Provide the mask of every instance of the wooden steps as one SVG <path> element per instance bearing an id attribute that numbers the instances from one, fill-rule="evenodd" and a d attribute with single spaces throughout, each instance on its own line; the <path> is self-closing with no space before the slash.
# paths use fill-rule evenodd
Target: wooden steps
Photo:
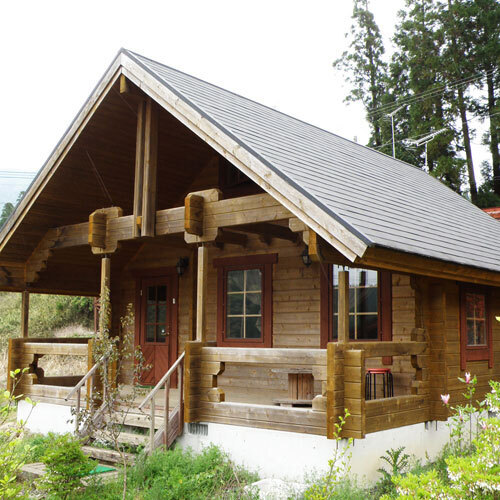
<path id="1" fill-rule="evenodd" d="M 111 417 L 111 421 L 117 424 L 122 425 L 144 429 L 150 429 L 150 419 L 149 415 L 137 412 L 129 412 L 125 413 L 120 411 L 118 411 Z M 163 426 L 164 419 L 160 417 L 155 417 L 155 430 Z M 109 416 L 106 416 L 104 420 L 109 421 Z"/>
<path id="2" fill-rule="evenodd" d="M 83 446 L 82 451 L 87 455 L 103 463 L 109 464 L 122 463 L 122 456 L 117 451 L 108 449 L 95 447 L 91 446 Z M 124 454 L 128 464 L 133 464 L 135 461 L 135 455 L 128 453 Z"/>

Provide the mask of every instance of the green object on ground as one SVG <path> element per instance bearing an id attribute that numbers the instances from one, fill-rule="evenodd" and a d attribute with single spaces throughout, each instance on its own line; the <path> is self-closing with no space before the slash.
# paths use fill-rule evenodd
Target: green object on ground
<path id="1" fill-rule="evenodd" d="M 109 472 L 117 470 L 113 467 L 101 465 L 97 465 L 89 474 L 90 475 L 94 475 Z"/>

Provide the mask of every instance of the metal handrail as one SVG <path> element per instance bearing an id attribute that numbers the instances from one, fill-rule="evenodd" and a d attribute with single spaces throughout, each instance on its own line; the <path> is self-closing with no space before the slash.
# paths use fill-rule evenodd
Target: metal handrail
<path id="1" fill-rule="evenodd" d="M 165 374 L 162 378 L 150 392 L 138 407 L 141 411 L 145 405 L 151 400 L 171 376 L 174 372 L 185 356 L 185 352 L 183 352 Z"/>
<path id="2" fill-rule="evenodd" d="M 94 364 L 92 368 L 86 373 L 78 383 L 68 394 L 65 398 L 66 402 L 67 401 L 86 383 L 89 378 L 93 376 L 93 375 L 100 365 L 104 360 L 102 359 L 95 364 Z"/>

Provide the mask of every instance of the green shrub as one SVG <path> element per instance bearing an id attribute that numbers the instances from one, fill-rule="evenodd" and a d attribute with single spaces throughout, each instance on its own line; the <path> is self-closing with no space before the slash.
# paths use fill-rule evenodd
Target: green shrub
<path id="1" fill-rule="evenodd" d="M 80 441 L 70 434 L 65 434 L 56 437 L 46 451 L 41 460 L 46 466 L 46 474 L 39 479 L 38 484 L 40 490 L 45 492 L 50 496 L 64 500 L 74 496 L 74 492 L 82 486 L 81 479 L 86 476 L 96 467 L 97 463 L 86 456 L 82 451 Z"/>

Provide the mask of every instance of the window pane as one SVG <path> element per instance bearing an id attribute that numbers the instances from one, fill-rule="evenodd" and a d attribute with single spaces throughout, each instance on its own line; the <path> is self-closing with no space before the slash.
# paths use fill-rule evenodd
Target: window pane
<path id="1" fill-rule="evenodd" d="M 163 285 L 157 287 L 157 298 L 158 302 L 161 302 L 165 303 L 166 301 L 166 289 L 167 287 Z"/>
<path id="2" fill-rule="evenodd" d="M 336 313 L 333 317 L 332 332 L 332 338 L 333 340 L 337 340 L 338 336 L 338 316 Z"/>
<path id="3" fill-rule="evenodd" d="M 246 320 L 246 338 L 250 338 L 254 339 L 257 338 L 261 338 L 261 318 L 259 317 L 247 317 Z"/>
<path id="4" fill-rule="evenodd" d="M 474 320 L 467 320 L 467 345 L 475 345 L 475 325 Z"/>
<path id="5" fill-rule="evenodd" d="M 338 288 L 334 288 L 333 291 L 332 295 L 333 301 L 333 310 L 334 314 L 337 314 L 338 312 Z M 334 317 L 334 321 L 335 323 L 335 319 Z"/>
<path id="6" fill-rule="evenodd" d="M 227 317 L 227 331 L 226 338 L 243 338 L 243 317 Z"/>
<path id="7" fill-rule="evenodd" d="M 485 295 L 475 294 L 474 314 L 475 318 L 479 318 L 484 319 L 485 317 Z"/>
<path id="8" fill-rule="evenodd" d="M 376 314 L 371 315 L 357 315 L 357 339 L 368 340 L 376 340 L 378 337 L 378 318 Z"/>
<path id="9" fill-rule="evenodd" d="M 148 287 L 147 288 L 147 298 L 148 302 L 156 302 L 156 287 L 154 286 L 150 286 Z"/>
<path id="10" fill-rule="evenodd" d="M 258 269 L 246 270 L 246 291 L 258 291 L 262 290 L 262 286 L 261 271 Z"/>
<path id="11" fill-rule="evenodd" d="M 227 276 L 227 288 L 228 292 L 243 291 L 244 289 L 244 271 L 228 271 Z"/>
<path id="12" fill-rule="evenodd" d="M 247 293 L 246 296 L 246 313 L 247 315 L 252 314 L 261 314 L 261 293 Z"/>
<path id="13" fill-rule="evenodd" d="M 355 315 L 350 315 L 349 318 L 349 338 L 351 339 L 355 339 Z"/>
<path id="14" fill-rule="evenodd" d="M 358 288 L 357 291 L 357 312 L 366 312 L 377 313 L 378 305 L 378 288 Z"/>
<path id="15" fill-rule="evenodd" d="M 157 322 L 160 323 L 165 323 L 166 321 L 166 305 L 159 305 L 157 311 L 158 309 L 158 317 Z"/>
<path id="16" fill-rule="evenodd" d="M 146 322 L 148 323 L 152 323 L 156 322 L 156 307 L 157 306 L 148 304 L 147 307 L 147 318 Z"/>
<path id="17" fill-rule="evenodd" d="M 476 320 L 475 326 L 476 340 L 476 345 L 486 345 L 486 325 L 484 320 Z"/>
<path id="18" fill-rule="evenodd" d="M 475 301 L 474 298 L 474 294 L 466 293 L 466 315 L 469 319 L 474 317 L 474 305 Z"/>
<path id="19" fill-rule="evenodd" d="M 148 324 L 146 327 L 146 340 L 149 342 L 154 342 L 155 340 L 155 325 Z"/>
<path id="20" fill-rule="evenodd" d="M 350 313 L 354 313 L 356 310 L 355 293 L 355 289 L 351 288 L 349 290 L 349 311 Z"/>
<path id="21" fill-rule="evenodd" d="M 157 335 L 157 339 L 156 337 L 157 342 L 162 342 L 163 344 L 166 340 L 166 326 L 164 325 L 157 325 L 156 331 Z"/>
<path id="22" fill-rule="evenodd" d="M 228 307 L 227 311 L 228 315 L 238 315 L 243 314 L 243 305 L 244 293 L 237 293 L 235 294 L 229 294 L 227 297 L 228 303 Z"/>

